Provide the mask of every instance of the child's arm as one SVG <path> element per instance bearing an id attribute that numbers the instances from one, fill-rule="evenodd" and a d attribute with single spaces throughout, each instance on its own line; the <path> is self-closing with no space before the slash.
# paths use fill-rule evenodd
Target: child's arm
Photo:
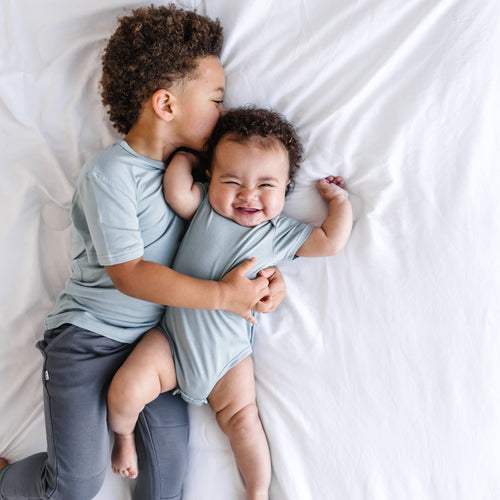
<path id="1" fill-rule="evenodd" d="M 352 208 L 351 204 L 348 198 L 348 194 L 344 188 L 344 181 L 339 177 L 329 176 L 319 181 L 317 187 L 320 194 L 328 203 L 328 215 L 324 220 L 321 226 L 314 228 L 310 235 L 297 252 L 297 256 L 312 257 L 318 257 L 331 256 L 340 252 L 345 245 L 350 235 L 353 223 Z"/>
<path id="2" fill-rule="evenodd" d="M 245 275 L 256 263 L 255 257 L 244 262 L 225 275 L 219 282 L 188 277 L 160 264 L 139 258 L 134 260 L 111 266 L 105 266 L 107 272 L 116 288 L 124 294 L 147 301 L 170 306 L 203 309 L 222 309 L 240 315 L 252 323 L 256 322 L 250 311 L 254 304 L 269 294 L 268 280 L 264 277 L 258 277 L 254 280 L 249 280 Z"/>
<path id="3" fill-rule="evenodd" d="M 245 275 L 255 264 L 255 259 L 251 259 L 241 264 L 225 275 L 220 282 L 196 279 L 179 273 L 163 265 L 139 258 L 134 260 L 111 266 L 106 266 L 106 270 L 116 288 L 124 294 L 146 301 L 170 306 L 200 309 L 221 309 L 235 313 L 253 323 L 257 322 L 250 312 L 254 305 L 269 294 L 268 276 L 260 277 L 250 281 Z M 163 188 L 165 199 L 176 213 L 184 219 L 191 219 L 199 204 L 201 195 L 199 187 L 194 183 L 191 171 L 199 164 L 196 156 L 187 152 L 178 152 L 172 159 L 164 175 Z"/>
<path id="4" fill-rule="evenodd" d="M 198 159 L 194 154 L 183 151 L 179 151 L 174 156 L 170 162 L 165 172 L 163 179 L 163 192 L 166 201 L 175 212 L 181 217 L 186 220 L 190 220 L 194 214 L 199 205 L 201 196 L 200 189 L 194 182 L 192 174 L 192 169 L 197 167 L 199 163 Z"/>

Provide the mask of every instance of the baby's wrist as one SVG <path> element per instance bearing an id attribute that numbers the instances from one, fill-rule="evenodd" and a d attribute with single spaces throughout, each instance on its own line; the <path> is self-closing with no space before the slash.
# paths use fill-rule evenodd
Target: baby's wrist
<path id="1" fill-rule="evenodd" d="M 344 189 L 340 188 L 338 188 L 343 190 L 341 191 L 336 191 L 338 192 L 327 194 L 326 192 L 323 196 L 326 201 L 330 203 L 331 202 L 336 202 L 340 203 L 349 199 L 349 193 Z"/>

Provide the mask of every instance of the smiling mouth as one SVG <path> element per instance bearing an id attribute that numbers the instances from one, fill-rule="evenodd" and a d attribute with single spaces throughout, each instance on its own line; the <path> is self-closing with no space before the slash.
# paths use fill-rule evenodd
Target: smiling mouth
<path id="1" fill-rule="evenodd" d="M 236 207 L 237 211 L 246 215 L 253 215 L 260 212 L 262 211 L 260 209 L 245 207 Z"/>

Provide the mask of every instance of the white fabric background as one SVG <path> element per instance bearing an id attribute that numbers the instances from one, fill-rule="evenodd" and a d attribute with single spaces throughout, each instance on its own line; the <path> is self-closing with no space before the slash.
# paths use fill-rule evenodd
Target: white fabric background
<path id="1" fill-rule="evenodd" d="M 500 499 L 499 236 L 500 140 L 500 4 L 495 0 L 377 0 L 254 0 L 246 2 L 207 0 L 180 3 L 220 19 L 226 32 L 222 60 L 227 73 L 226 106 L 254 103 L 280 111 L 298 127 L 307 156 L 286 206 L 286 214 L 318 224 L 327 211 L 314 186 L 317 179 L 331 173 L 344 176 L 356 213 L 351 240 L 339 256 L 323 259 L 300 259 L 282 266 L 288 294 L 277 312 L 260 320 L 255 347 L 255 366 L 259 406 L 271 447 L 273 463 L 272 500 L 451 500 Z M 96 88 L 100 75 L 100 52 L 124 9 L 151 3 L 122 0 L 63 1 L 2 0 L 0 7 L 0 145 L 1 151 L 0 322 L 0 455 L 16 460 L 45 448 L 40 376 L 41 356 L 33 345 L 42 336 L 43 323 L 69 273 L 71 230 L 68 211 L 73 186 L 81 166 L 88 157 L 117 138 L 108 123 Z M 187 500 L 243 500 L 244 493 L 227 440 L 219 430 L 209 407 L 191 409 L 190 466 L 183 497 Z M 98 500 L 128 500 L 132 483 L 109 474 Z"/>

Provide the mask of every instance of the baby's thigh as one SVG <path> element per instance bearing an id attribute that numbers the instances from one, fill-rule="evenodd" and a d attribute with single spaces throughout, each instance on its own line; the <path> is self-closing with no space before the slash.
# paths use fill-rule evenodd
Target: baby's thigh
<path id="1" fill-rule="evenodd" d="M 208 398 L 209 404 L 217 414 L 223 410 L 225 414 L 233 415 L 243 408 L 255 404 L 255 390 L 254 371 L 252 358 L 248 356 L 228 371 L 216 384 L 212 390 Z"/>
<path id="2" fill-rule="evenodd" d="M 169 342 L 164 333 L 159 328 L 154 328 L 145 333 L 142 338 L 133 350 L 122 367 L 122 370 L 126 370 L 133 377 L 139 375 L 144 382 L 156 386 L 152 389 L 156 397 L 158 393 L 166 392 L 175 388 L 177 384 L 175 372 L 175 367 Z"/>

